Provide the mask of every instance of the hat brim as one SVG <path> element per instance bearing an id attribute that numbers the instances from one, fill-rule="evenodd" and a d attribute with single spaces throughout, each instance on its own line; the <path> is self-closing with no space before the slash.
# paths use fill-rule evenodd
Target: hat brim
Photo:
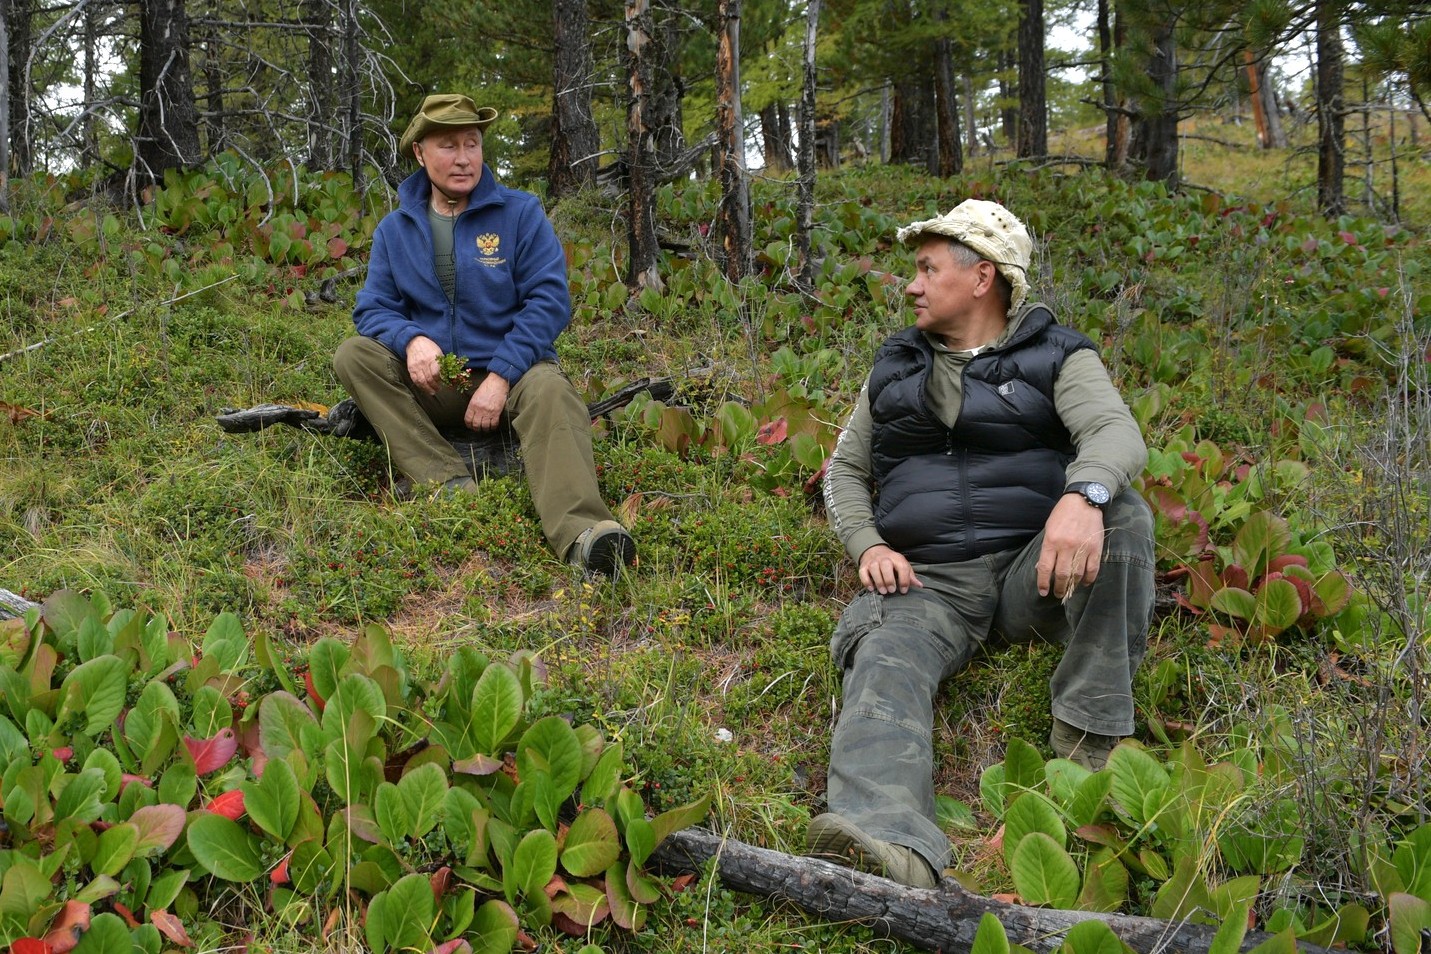
<path id="1" fill-rule="evenodd" d="M 498 111 L 492 107 L 484 106 L 477 109 L 475 113 L 467 113 L 447 119 L 437 120 L 420 113 L 413 118 L 399 143 L 399 155 L 412 158 L 412 146 L 423 138 L 436 131 L 475 128 L 482 132 L 499 117 Z"/>

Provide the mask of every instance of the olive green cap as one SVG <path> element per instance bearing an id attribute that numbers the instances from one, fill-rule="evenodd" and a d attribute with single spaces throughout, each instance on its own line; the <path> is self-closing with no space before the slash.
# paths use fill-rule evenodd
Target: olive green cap
<path id="1" fill-rule="evenodd" d="M 440 93 L 427 96 L 410 122 L 399 143 L 399 155 L 408 158 L 413 157 L 412 146 L 430 133 L 437 130 L 451 130 L 474 127 L 481 131 L 498 118 L 497 109 L 490 107 L 477 107 L 469 96 L 451 93 Z"/>

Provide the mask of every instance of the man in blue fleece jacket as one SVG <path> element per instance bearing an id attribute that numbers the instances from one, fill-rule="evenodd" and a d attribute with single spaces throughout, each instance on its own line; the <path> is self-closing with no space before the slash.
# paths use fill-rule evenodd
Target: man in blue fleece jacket
<path id="1" fill-rule="evenodd" d="M 399 185 L 399 207 L 381 220 L 374 234 L 366 282 L 355 303 L 354 322 L 359 334 L 344 341 L 335 353 L 334 370 L 386 444 L 394 466 L 413 481 L 453 492 L 477 489 L 466 464 L 440 432 L 460 425 L 479 432 L 494 430 L 505 417 L 518 437 L 529 487 L 548 542 L 558 554 L 590 571 L 614 575 L 635 560 L 635 541 L 615 519 L 598 491 L 587 408 L 556 362 L 555 339 L 568 324 L 571 312 L 563 249 L 536 196 L 499 185 L 483 161 L 482 132 L 498 114 L 457 93 L 428 95 L 400 141 L 400 155 L 413 155 L 420 168 Z M 471 381 L 453 383 L 441 370 L 443 355 L 461 356 Z"/>

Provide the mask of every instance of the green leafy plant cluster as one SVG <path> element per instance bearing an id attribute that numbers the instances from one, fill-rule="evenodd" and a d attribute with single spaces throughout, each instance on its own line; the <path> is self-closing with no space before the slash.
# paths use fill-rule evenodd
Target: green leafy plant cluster
<path id="1" fill-rule="evenodd" d="M 1431 921 L 1431 825 L 1420 825 L 1400 840 L 1368 838 L 1360 842 L 1357 861 L 1380 897 L 1380 906 L 1369 909 L 1359 895 L 1327 907 L 1305 902 L 1287 905 L 1276 885 L 1302 862 L 1305 832 L 1297 801 L 1277 789 L 1296 775 L 1278 753 L 1275 741 L 1262 744 L 1246 733 L 1224 761 L 1208 764 L 1190 742 L 1174 749 L 1165 763 L 1137 744 L 1126 742 L 1115 749 L 1105 769 L 1092 773 L 1065 759 L 1045 761 L 1030 744 L 1011 739 L 1005 760 L 985 770 L 979 783 L 985 808 L 1002 824 L 1002 860 L 1019 900 L 1034 905 L 1112 913 L 1131 905 L 1167 921 L 1220 925 L 1218 949 L 1236 951 L 1251 923 L 1279 935 L 1265 950 L 1292 950 L 1294 939 L 1322 946 L 1366 944 L 1378 918 L 1387 922 L 1395 952 L 1409 954 L 1419 950 L 1419 934 Z M 1062 951 L 1104 950 L 1111 933 L 1086 927 L 1070 934 Z M 991 937 L 985 950 L 1001 950 Z"/>
<path id="2" fill-rule="evenodd" d="M 1186 580 L 1186 592 L 1179 594 L 1180 604 L 1197 615 L 1213 611 L 1223 620 L 1208 623 L 1210 638 L 1223 643 L 1268 642 L 1288 631 L 1303 629 L 1340 613 L 1351 601 L 1352 589 L 1345 574 L 1338 569 L 1333 548 L 1312 525 L 1311 532 L 1293 530 L 1294 508 L 1288 518 L 1271 509 L 1280 501 L 1285 511 L 1311 476 L 1309 467 L 1297 459 L 1284 459 L 1250 464 L 1208 440 L 1193 442 L 1190 427 L 1182 435 L 1151 453 L 1143 493 L 1153 507 L 1160 562 L 1171 565 L 1167 577 Z"/>
<path id="3" fill-rule="evenodd" d="M 209 913 L 220 902 L 261 904 L 285 925 L 329 928 L 346 913 L 374 951 L 427 950 L 451 942 L 490 952 L 512 950 L 524 925 L 545 925 L 581 937 L 602 921 L 637 930 L 663 892 L 644 866 L 667 835 L 704 817 L 707 798 L 650 817 L 629 781 L 622 746 L 593 727 L 527 711 L 544 669 L 527 653 L 499 663 L 466 646 L 453 653 L 435 681 L 419 678 L 380 627 L 369 626 L 351 646 L 326 638 L 314 643 L 297 675 L 262 634 L 251 639 L 232 613 L 216 618 L 196 651 L 159 616 L 108 606 L 106 600 L 60 591 L 25 619 L 0 626 L 0 812 L 8 832 L 0 857 L 0 944 L 25 946 L 77 926 L 99 939 L 148 951 L 222 935 Z"/>

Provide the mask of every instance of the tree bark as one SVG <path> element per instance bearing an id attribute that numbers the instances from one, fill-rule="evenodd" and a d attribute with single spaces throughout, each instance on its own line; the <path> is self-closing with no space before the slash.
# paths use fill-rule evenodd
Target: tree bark
<path id="1" fill-rule="evenodd" d="M 794 168 L 786 110 L 781 103 L 771 103 L 759 112 L 762 137 L 762 149 L 766 170 L 773 172 L 786 172 Z"/>
<path id="2" fill-rule="evenodd" d="M 1326 218 L 1336 218 L 1346 211 L 1344 192 L 1344 129 L 1345 119 L 1343 86 L 1344 50 L 1341 35 L 1339 0 L 1318 0 L 1316 42 L 1316 103 L 1318 126 L 1318 207 Z"/>
<path id="3" fill-rule="evenodd" d="M 1159 90 L 1157 102 L 1140 116 L 1143 133 L 1146 167 L 1145 177 L 1150 181 L 1163 181 L 1171 192 L 1178 187 L 1178 108 L 1176 86 L 1178 67 L 1176 43 L 1174 32 L 1175 20 L 1169 15 L 1155 26 L 1153 38 L 1153 52 L 1148 68 L 1149 74 Z"/>
<path id="4" fill-rule="evenodd" d="M 647 287 L 660 288 L 661 283 L 657 269 L 658 248 L 654 218 L 653 165 L 656 157 L 647 112 L 652 81 L 652 46 L 654 38 L 654 25 L 648 0 L 626 0 L 625 11 L 627 62 L 629 93 L 627 116 L 628 150 L 628 266 L 626 284 L 633 292 Z"/>
<path id="5" fill-rule="evenodd" d="M 10 109 L 11 85 L 9 67 L 10 60 L 7 0 L 0 0 L 0 213 L 9 213 L 10 125 Z"/>
<path id="6" fill-rule="evenodd" d="M 302 7 L 303 24 L 307 35 L 308 77 L 310 103 L 307 124 L 308 159 L 311 169 L 331 171 L 337 167 L 337 154 L 332 119 L 336 114 L 337 99 L 334 81 L 333 16 L 328 0 L 304 0 Z"/>
<path id="7" fill-rule="evenodd" d="M 136 154 L 137 171 L 145 181 L 160 182 L 166 170 L 193 167 L 201 160 L 198 130 L 198 116 L 189 64 L 190 34 L 185 0 L 141 0 L 140 87 L 140 107 Z"/>
<path id="8" fill-rule="evenodd" d="M 1019 123 L 1016 154 L 1021 158 L 1041 158 L 1047 154 L 1047 119 L 1044 62 L 1043 0 L 1023 0 L 1018 36 L 1019 62 L 1018 86 L 1019 92 Z"/>
<path id="9" fill-rule="evenodd" d="M 702 829 L 686 829 L 673 833 L 656 849 L 652 860 L 667 870 L 700 871 L 707 860 L 716 858 L 716 873 L 726 886 L 747 893 L 783 898 L 822 918 L 868 922 L 898 939 L 920 948 L 948 953 L 970 951 L 981 917 L 992 913 L 1004 927 L 1010 941 L 1042 954 L 1051 954 L 1061 946 L 1069 929 L 1082 921 L 1101 920 L 1137 954 L 1174 951 L 1184 954 L 1208 954 L 1217 929 L 1204 925 L 1131 916 L 1039 908 L 1004 903 L 970 893 L 951 879 L 944 879 L 936 889 L 909 888 L 882 878 L 844 868 L 819 859 L 793 856 L 749 845 Z M 1249 930 L 1240 950 L 1248 951 L 1271 936 Z M 1303 954 L 1321 954 L 1322 948 L 1300 943 Z"/>
<path id="10" fill-rule="evenodd" d="M 32 17 L 31 0 L 0 0 L 0 9 L 4 10 L 4 31 L 6 35 L 8 108 L 7 112 L 8 134 L 6 138 L 9 153 L 5 168 L 7 174 L 11 171 L 22 178 L 32 170 L 33 154 L 30 124 L 31 102 L 28 64 L 32 45 Z"/>
<path id="11" fill-rule="evenodd" d="M 951 42 L 947 37 L 940 37 L 934 43 L 934 69 L 938 156 L 938 175 L 945 178 L 962 173 L 964 160 L 959 125 L 959 116 L 952 61 Z M 942 24 L 946 18 L 945 9 L 941 6 L 936 8 L 935 19 Z"/>
<path id="12" fill-rule="evenodd" d="M 592 113 L 591 92 L 593 65 L 588 23 L 587 0 L 557 0 L 553 5 L 555 53 L 553 64 L 553 103 L 551 149 L 549 165 L 549 191 L 553 202 L 595 184 L 598 165 L 599 133 Z"/>
<path id="13" fill-rule="evenodd" d="M 720 144 L 720 209 L 717 220 L 721 244 L 721 265 L 727 279 L 737 282 L 749 275 L 752 259 L 750 245 L 750 187 L 745 175 L 745 142 L 740 115 L 740 0 L 720 0 L 720 42 L 716 52 L 716 134 Z"/>
<path id="14" fill-rule="evenodd" d="M 813 291 L 814 263 L 812 257 L 813 214 L 816 177 L 816 97 L 817 91 L 816 46 L 821 0 L 808 0 L 803 48 L 803 69 L 801 95 L 797 116 L 799 138 L 798 161 L 799 165 L 797 210 L 796 251 L 799 263 L 798 282 L 801 289 L 807 292 Z"/>
<path id="15" fill-rule="evenodd" d="M 5 589 L 0 589 L 0 620 L 21 617 L 29 610 L 39 605 Z M 3 17 L 0 17 L 0 32 L 3 32 Z"/>
<path id="16" fill-rule="evenodd" d="M 1012 105 L 1018 87 L 1009 83 L 1007 78 L 1009 71 L 1015 67 L 1015 56 L 1006 50 L 1000 50 L 996 55 L 998 75 L 999 101 L 1003 104 L 999 111 L 1001 129 L 1006 143 L 1011 146 L 1016 146 L 1018 136 L 1019 112 L 1016 106 Z"/>

